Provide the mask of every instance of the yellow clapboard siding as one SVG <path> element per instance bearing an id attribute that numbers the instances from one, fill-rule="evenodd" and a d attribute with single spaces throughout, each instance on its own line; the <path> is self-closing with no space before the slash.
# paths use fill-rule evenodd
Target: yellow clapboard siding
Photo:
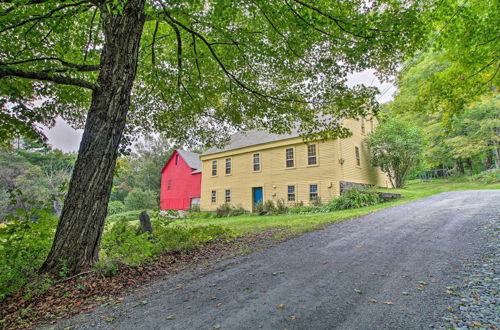
<path id="1" fill-rule="evenodd" d="M 385 175 L 378 170 L 370 166 L 368 150 L 363 146 L 362 139 L 366 137 L 361 132 L 359 120 L 345 120 L 344 125 L 353 131 L 353 136 L 347 139 L 322 142 L 316 142 L 317 148 L 317 165 L 307 166 L 307 146 L 300 137 L 257 145 L 201 156 L 202 164 L 201 210 L 214 210 L 225 202 L 225 190 L 229 189 L 231 193 L 231 204 L 236 205 L 240 204 L 244 209 L 251 210 L 253 205 L 252 187 L 263 187 L 263 200 L 283 200 L 290 205 L 300 201 L 309 204 L 309 185 L 318 184 L 318 194 L 322 202 L 327 202 L 339 194 L 339 180 L 385 186 Z M 286 159 L 285 152 L 286 148 L 293 148 L 295 168 L 286 168 Z M 253 153 L 260 153 L 261 170 L 257 172 L 253 171 Z M 295 202 L 287 202 L 287 189 L 290 184 L 295 186 Z M 361 166 L 356 168 L 354 146 L 359 146 L 361 155 Z M 225 175 L 226 158 L 231 158 L 231 174 Z M 212 176 L 212 160 L 217 160 L 217 176 Z M 211 202 L 211 190 L 217 191 L 217 199 L 215 203 Z M 370 130 L 370 125 L 368 121 L 365 126 L 367 134 Z M 339 159 L 344 159 L 344 164 L 340 164 Z"/>

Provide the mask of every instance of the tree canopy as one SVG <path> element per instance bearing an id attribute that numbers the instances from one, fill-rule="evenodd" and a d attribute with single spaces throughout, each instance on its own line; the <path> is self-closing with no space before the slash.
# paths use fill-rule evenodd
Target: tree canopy
<path id="1" fill-rule="evenodd" d="M 347 74 L 373 67 L 383 74 L 393 74 L 404 55 L 413 52 L 423 39 L 424 26 L 419 18 L 426 8 L 423 1 L 378 1 L 372 4 L 361 1 L 317 1 L 311 3 L 298 0 L 276 1 L 180 1 L 174 5 L 160 0 L 145 2 L 144 13 L 147 17 L 140 43 L 139 62 L 132 98 L 132 107 L 128 122 L 129 133 L 135 129 L 159 130 L 176 139 L 192 142 L 217 143 L 231 130 L 213 130 L 218 127 L 243 129 L 257 127 L 283 132 L 299 121 L 304 132 L 328 128 L 340 130 L 335 121 L 325 123 L 319 113 L 355 117 L 363 112 L 366 104 L 372 105 L 376 89 L 360 86 L 348 88 L 345 83 Z M 3 46 L 0 58 L 0 95 L 3 101 L 2 111 L 8 122 L 35 128 L 37 123 L 52 125 L 56 116 L 61 116 L 77 127 L 83 125 L 92 92 L 96 88 L 101 54 L 105 40 L 103 32 L 103 18 L 107 15 L 120 15 L 126 1 L 92 1 L 12 0 L 0 4 L 0 41 Z"/>

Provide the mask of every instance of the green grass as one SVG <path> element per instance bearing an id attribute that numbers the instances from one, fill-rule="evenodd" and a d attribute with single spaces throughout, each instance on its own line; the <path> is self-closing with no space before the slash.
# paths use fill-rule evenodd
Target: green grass
<path id="1" fill-rule="evenodd" d="M 302 214 L 294 215 L 255 216 L 250 214 L 233 217 L 210 219 L 191 219 L 179 220 L 179 223 L 183 223 L 194 226 L 203 226 L 211 224 L 220 225 L 245 234 L 250 233 L 273 229 L 284 229 L 288 231 L 292 234 L 297 234 L 325 227 L 327 225 L 344 220 L 357 217 L 393 206 L 447 191 L 489 189 L 500 189 L 500 183 L 492 184 L 485 184 L 478 182 L 450 182 L 442 180 L 436 180 L 432 182 L 411 184 L 406 189 L 380 189 L 383 191 L 394 192 L 402 194 L 403 198 L 395 201 L 362 208 L 324 213 Z"/>

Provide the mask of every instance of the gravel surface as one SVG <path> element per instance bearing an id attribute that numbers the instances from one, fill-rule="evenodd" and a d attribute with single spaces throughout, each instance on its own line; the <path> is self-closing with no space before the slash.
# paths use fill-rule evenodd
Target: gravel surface
<path id="1" fill-rule="evenodd" d="M 208 270 L 193 271 L 174 278 L 156 282 L 141 292 L 130 294 L 117 304 L 98 308 L 88 314 L 61 321 L 55 327 L 62 328 L 69 326 L 80 329 L 321 329 L 427 329 L 443 323 L 447 308 L 455 303 L 457 297 L 447 292 L 449 287 L 458 287 L 463 284 L 460 274 L 463 264 L 493 254 L 496 247 L 488 240 L 487 229 L 499 220 L 500 190 L 482 190 L 444 193 L 332 225 L 326 229 L 312 232 L 265 250 L 219 263 Z M 479 277 L 470 277 L 472 282 Z"/>
<path id="2" fill-rule="evenodd" d="M 445 322 L 436 327 L 444 329 L 452 328 L 457 329 L 465 329 L 474 327 L 496 329 L 500 328 L 500 228 L 500 222 L 496 221 L 485 229 L 490 236 L 489 246 L 493 253 L 478 260 L 464 264 L 460 276 L 464 283 L 457 288 L 453 287 L 448 288 L 448 293 L 456 297 L 451 305 L 447 308 L 448 314 L 442 318 Z"/>

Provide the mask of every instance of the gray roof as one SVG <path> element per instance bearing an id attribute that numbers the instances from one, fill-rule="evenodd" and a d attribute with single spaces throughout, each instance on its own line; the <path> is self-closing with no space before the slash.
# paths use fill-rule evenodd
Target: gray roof
<path id="1" fill-rule="evenodd" d="M 300 135 L 297 130 L 292 130 L 291 134 L 278 134 L 270 133 L 266 131 L 256 130 L 252 130 L 244 132 L 239 132 L 232 135 L 229 142 L 225 147 L 221 148 L 211 148 L 201 155 L 207 155 L 221 152 L 231 150 L 237 149 L 249 146 L 256 145 L 283 140 L 291 138 L 299 137 Z"/>
<path id="2" fill-rule="evenodd" d="M 190 167 L 196 171 L 191 172 L 193 174 L 197 173 L 201 173 L 202 164 L 199 158 L 200 154 L 184 150 L 179 149 L 175 150 L 178 152 L 187 164 Z"/>

